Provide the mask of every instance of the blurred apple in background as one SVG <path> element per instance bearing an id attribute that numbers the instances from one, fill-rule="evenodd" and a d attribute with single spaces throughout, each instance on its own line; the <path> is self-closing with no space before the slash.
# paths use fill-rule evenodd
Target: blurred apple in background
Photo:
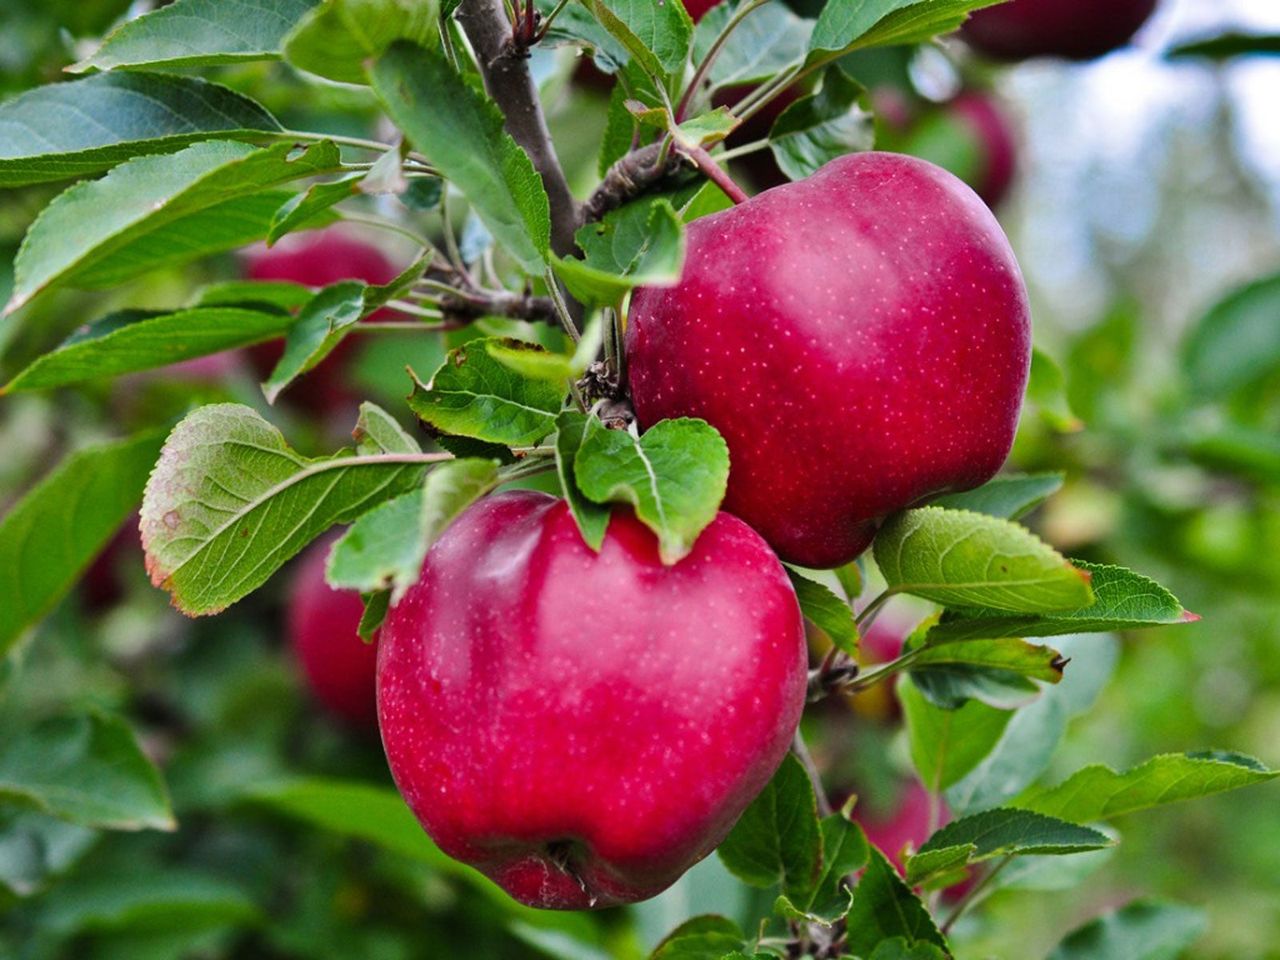
<path id="1" fill-rule="evenodd" d="M 357 630 L 363 611 L 363 603 L 358 592 L 333 590 L 325 580 L 325 566 L 329 551 L 337 535 L 331 535 L 312 544 L 299 560 L 289 588 L 287 618 L 290 645 L 313 694 L 332 714 L 353 728 L 368 731 L 376 727 L 375 685 L 377 650 L 375 643 L 362 641 Z"/>
<path id="2" fill-rule="evenodd" d="M 1039 57 L 1051 57 L 1082 61 L 1094 59 L 1125 45 L 1154 12 L 1158 0 L 1014 0 L 974 12 L 961 30 L 961 35 L 974 49 L 991 58 L 1006 61 L 1017 61 Z"/>
<path id="3" fill-rule="evenodd" d="M 249 279 L 264 281 L 288 281 L 312 287 L 321 287 L 344 280 L 358 280 L 373 284 L 389 283 L 398 274 L 396 267 L 378 247 L 350 236 L 338 226 L 286 237 L 271 248 L 259 246 L 245 252 L 246 274 Z M 358 399 L 346 383 L 346 370 L 359 346 L 357 338 L 348 336 L 315 368 L 289 386 L 281 396 L 282 400 L 314 415 L 330 415 L 354 410 Z M 267 379 L 282 354 L 284 340 L 257 345 L 246 352 L 259 380 Z M 387 317 L 387 312 L 379 311 L 371 319 Z"/>

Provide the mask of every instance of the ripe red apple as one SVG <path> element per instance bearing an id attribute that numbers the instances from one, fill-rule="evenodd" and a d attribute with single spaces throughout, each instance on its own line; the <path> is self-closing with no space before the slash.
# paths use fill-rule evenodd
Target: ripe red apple
<path id="1" fill-rule="evenodd" d="M 660 564 L 655 536 L 627 511 L 615 511 L 599 555 L 584 544 L 565 502 L 534 491 L 514 491 L 486 498 L 465 511 L 431 549 L 418 583 L 392 608 L 381 632 L 378 671 L 379 722 L 392 774 L 408 805 L 444 852 L 483 871 L 518 901 L 541 908 L 581 909 L 633 902 L 659 893 L 716 846 L 782 761 L 799 719 L 805 698 L 806 654 L 798 603 L 782 567 L 762 539 L 740 520 L 721 512 L 701 535 L 690 555 L 671 567 Z"/>
<path id="2" fill-rule="evenodd" d="M 291 282 L 318 287 L 344 280 L 358 280 L 374 284 L 387 283 L 397 275 L 396 267 L 376 246 L 352 238 L 335 227 L 286 237 L 272 248 L 258 247 L 246 254 L 247 276 L 254 280 Z M 318 416 L 338 411 L 354 405 L 354 396 L 344 382 L 344 368 L 349 365 L 357 346 L 355 338 L 347 337 L 315 368 L 290 386 L 283 396 L 295 405 Z M 251 347 L 248 354 L 255 371 L 263 379 L 273 370 L 283 351 L 283 340 Z M 370 318 L 382 319 L 381 311 Z"/>
<path id="3" fill-rule="evenodd" d="M 1014 0 L 974 12 L 962 29 L 961 35 L 976 50 L 997 60 L 1016 61 L 1039 57 L 1056 57 L 1080 61 L 1094 59 L 1125 45 L 1153 13 L 1158 0 Z"/>
<path id="4" fill-rule="evenodd" d="M 1030 364 L 1030 323 L 1025 288 L 1012 250 L 989 208 L 956 177 L 925 161 L 897 154 L 867 153 L 838 158 L 807 179 L 765 192 L 732 209 L 690 223 L 683 276 L 673 288 L 639 288 L 632 299 L 626 335 L 632 402 L 642 425 L 673 417 L 702 417 L 724 434 L 733 464 L 724 507 L 759 531 L 783 559 L 815 568 L 850 562 L 870 543 L 883 516 L 941 493 L 980 486 L 1002 466 L 1012 443 Z"/>
<path id="5" fill-rule="evenodd" d="M 930 835 L 929 794 L 916 779 L 902 782 L 895 804 L 887 810 L 878 811 L 866 803 L 858 803 L 854 809 L 854 818 L 863 828 L 868 840 L 902 869 L 906 860 L 902 855 L 905 848 L 918 849 Z M 944 814 L 939 825 L 950 819 Z"/>
<path id="6" fill-rule="evenodd" d="M 334 590 L 324 579 L 326 559 L 334 538 L 326 538 L 312 545 L 299 560 L 289 589 L 287 621 L 291 647 L 312 692 L 333 715 L 357 729 L 372 730 L 376 724 L 376 646 L 360 639 L 357 630 L 363 611 L 363 604 L 358 592 Z"/>

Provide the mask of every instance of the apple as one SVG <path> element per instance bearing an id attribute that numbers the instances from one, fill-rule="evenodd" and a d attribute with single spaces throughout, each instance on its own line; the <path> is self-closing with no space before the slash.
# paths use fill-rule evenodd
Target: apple
<path id="1" fill-rule="evenodd" d="M 329 586 L 325 579 L 326 559 L 334 538 L 330 537 L 313 543 L 298 561 L 288 592 L 287 622 L 290 645 L 312 693 L 331 714 L 355 729 L 372 730 L 376 725 L 376 645 L 362 640 L 356 631 L 363 613 L 363 603 L 358 592 L 337 590 Z"/>
<path id="2" fill-rule="evenodd" d="M 139 530 L 139 515 L 135 512 L 110 539 L 86 569 L 80 580 L 79 590 L 84 609 L 91 614 L 96 614 L 116 605 L 124 597 L 126 590 L 126 580 L 120 574 L 125 564 L 136 563 L 140 569 L 145 565 Z"/>
<path id="3" fill-rule="evenodd" d="M 673 417 L 700 417 L 715 426 L 728 442 L 732 466 L 724 508 L 757 529 L 783 559 L 817 569 L 847 563 L 868 547 L 883 517 L 947 491 L 970 489 L 990 479 L 1002 465 L 1012 444 L 1030 365 L 1030 324 L 1026 290 L 1013 252 L 992 213 L 969 187 L 932 163 L 900 154 L 866 153 L 837 158 L 809 178 L 764 192 L 731 209 L 690 223 L 683 275 L 674 287 L 637 289 L 627 318 L 626 343 L 632 402 L 642 426 Z"/>
<path id="4" fill-rule="evenodd" d="M 908 846 L 914 850 L 919 848 L 930 835 L 929 793 L 916 779 L 901 782 L 896 802 L 887 810 L 877 810 L 864 803 L 855 804 L 853 817 L 863 828 L 869 842 L 879 849 L 901 869 L 905 864 L 904 851 Z M 942 816 L 940 826 L 948 817 Z"/>
<path id="5" fill-rule="evenodd" d="M 417 583 L 392 607 L 381 631 L 377 684 L 380 729 L 396 786 L 427 832 L 446 853 L 477 868 L 523 904 L 554 909 L 599 908 L 653 897 L 715 848 L 782 761 L 798 723 L 805 697 L 807 659 L 799 605 L 783 568 L 763 540 L 742 521 L 721 512 L 704 531 L 689 555 L 671 567 L 660 563 L 655 536 L 627 510 L 615 510 L 598 555 L 583 541 L 565 501 L 524 489 L 490 496 L 469 507 L 431 548 Z"/>
<path id="6" fill-rule="evenodd" d="M 961 35 L 974 49 L 992 58 L 1005 61 L 1017 61 L 1038 57 L 1055 57 L 1081 61 L 1094 59 L 1125 45 L 1152 14 L 1158 0 L 1014 0 L 974 12 L 961 30 Z"/>
<path id="7" fill-rule="evenodd" d="M 377 247 L 349 236 L 335 227 L 288 236 L 271 248 L 257 247 L 246 254 L 246 273 L 249 279 L 267 281 L 288 281 L 318 288 L 344 280 L 359 280 L 373 284 L 389 283 L 398 274 L 395 266 Z M 344 368 L 350 364 L 358 345 L 354 337 L 346 337 L 317 367 L 291 385 L 283 396 L 296 406 L 317 415 L 338 412 L 354 406 L 355 397 L 344 382 Z M 265 379 L 274 368 L 283 351 L 283 340 L 258 345 L 247 350 L 250 362 L 259 377 Z M 381 311 L 370 318 L 383 319 L 386 315 Z"/>
<path id="8" fill-rule="evenodd" d="M 996 208 L 1007 194 L 1015 174 L 1017 145 L 1011 125 L 1003 109 L 993 96 L 981 91 L 967 91 L 940 107 L 917 123 L 907 137 L 903 151 L 941 165 L 966 181 L 991 208 Z"/>
<path id="9" fill-rule="evenodd" d="M 722 0 L 684 0 L 684 5 L 686 10 L 695 23 L 701 20 L 711 9 L 719 4 Z"/>

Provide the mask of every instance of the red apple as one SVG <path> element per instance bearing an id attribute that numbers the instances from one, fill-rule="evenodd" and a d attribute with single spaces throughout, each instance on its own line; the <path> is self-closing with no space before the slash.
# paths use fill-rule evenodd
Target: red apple
<path id="1" fill-rule="evenodd" d="M 326 559 L 334 538 L 326 538 L 312 545 L 299 560 L 289 591 L 287 619 L 290 642 L 295 656 L 315 697 L 335 716 L 357 729 L 372 730 L 376 724 L 376 645 L 363 641 L 356 631 L 364 610 L 359 593 L 332 589 L 325 580 Z"/>
<path id="2" fill-rule="evenodd" d="M 248 277 L 253 280 L 294 282 L 318 288 L 344 280 L 359 280 L 373 284 L 387 283 L 397 275 L 397 269 L 377 247 L 352 238 L 335 228 L 288 236 L 272 248 L 257 247 L 246 255 Z M 344 367 L 350 364 L 357 345 L 355 338 L 347 337 L 316 368 L 290 386 L 284 395 L 294 405 L 318 415 L 334 412 L 354 405 L 354 397 L 344 382 Z M 283 340 L 251 347 L 247 353 L 257 374 L 265 379 L 274 368 L 283 351 Z"/>
<path id="3" fill-rule="evenodd" d="M 684 0 L 684 5 L 691 18 L 696 22 L 700 21 L 712 8 L 718 5 L 721 0 Z"/>
<path id="4" fill-rule="evenodd" d="M 534 491 L 514 491 L 486 498 L 465 511 L 431 549 L 418 582 L 390 612 L 381 632 L 378 677 L 379 720 L 391 772 L 408 805 L 444 852 L 483 871 L 519 902 L 543 908 L 582 909 L 632 902 L 658 894 L 716 846 L 782 761 L 799 719 L 805 698 L 806 654 L 798 603 L 782 567 L 762 539 L 738 519 L 721 512 L 701 535 L 690 555 L 671 567 L 660 564 L 655 536 L 627 511 L 615 511 L 598 555 L 584 543 L 565 502 Z"/>
<path id="5" fill-rule="evenodd" d="M 914 850 L 919 848 L 930 835 L 929 794 L 918 781 L 912 779 L 902 783 L 896 803 L 887 811 L 878 812 L 865 803 L 855 805 L 854 818 L 863 828 L 868 840 L 901 868 L 906 864 L 902 852 L 909 846 Z M 940 818 L 940 825 L 948 819 L 945 815 Z"/>
<path id="6" fill-rule="evenodd" d="M 960 33 L 972 47 L 989 57 L 1006 61 L 1016 61 L 1039 57 L 1056 57 L 1080 61 L 1094 59 L 1125 45 L 1153 13 L 1158 0 L 1014 0 L 974 12 Z"/>
<path id="7" fill-rule="evenodd" d="M 883 516 L 950 490 L 964 490 L 983 484 L 1002 466 L 1012 443 L 1030 364 L 1030 323 L 1025 287 L 1009 244 L 988 207 L 959 179 L 928 162 L 899 154 L 865 153 L 839 158 L 805 180 L 770 190 L 734 208 L 690 223 L 683 277 L 673 288 L 640 288 L 631 300 L 626 337 L 633 404 L 642 425 L 673 417 L 701 417 L 720 430 L 729 445 L 732 467 L 725 509 L 754 526 L 783 558 L 813 568 L 848 563 L 869 545 Z"/>
<path id="8" fill-rule="evenodd" d="M 145 565 L 139 531 L 139 516 L 135 512 L 111 538 L 87 568 L 80 581 L 80 595 L 86 610 L 90 613 L 99 613 L 117 604 L 125 595 L 125 582 L 120 573 L 125 564 L 136 563 L 140 570 Z"/>

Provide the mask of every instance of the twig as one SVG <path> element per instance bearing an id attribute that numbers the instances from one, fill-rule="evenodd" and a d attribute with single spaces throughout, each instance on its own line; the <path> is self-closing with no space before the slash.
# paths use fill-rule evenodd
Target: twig
<path id="1" fill-rule="evenodd" d="M 950 914 L 941 925 L 940 930 L 943 934 L 947 934 L 968 909 L 979 900 L 980 896 L 1001 871 L 1010 863 L 1014 855 L 1009 853 L 993 867 L 979 880 L 969 888 L 957 903 Z"/>
<path id="2" fill-rule="evenodd" d="M 820 773 L 809 751 L 800 731 L 797 729 L 793 739 L 791 750 L 804 768 L 810 779 L 816 796 L 818 813 L 823 817 L 831 815 L 833 810 L 822 782 Z"/>
<path id="3" fill-rule="evenodd" d="M 463 0 L 456 16 L 473 47 L 486 89 L 504 114 L 506 128 L 516 142 L 525 150 L 542 179 L 550 201 L 552 249 L 560 256 L 571 255 L 575 251 L 574 233 L 579 223 L 578 206 L 571 194 L 562 168 L 554 149 L 535 85 L 525 57 L 513 43 L 512 25 L 501 0 Z"/>
<path id="4" fill-rule="evenodd" d="M 654 143 L 632 151 L 614 163 L 590 198 L 583 205 L 581 213 L 583 223 L 596 222 L 612 211 L 658 187 L 686 167 L 686 159 L 665 151 L 662 143 Z"/>

